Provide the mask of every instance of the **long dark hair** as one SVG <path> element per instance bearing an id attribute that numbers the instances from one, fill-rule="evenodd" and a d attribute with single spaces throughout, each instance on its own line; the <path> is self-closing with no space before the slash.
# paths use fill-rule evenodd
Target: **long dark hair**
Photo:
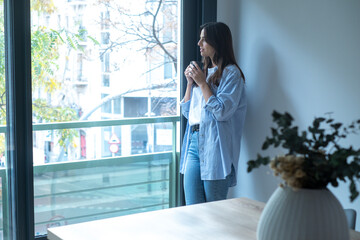
<path id="1" fill-rule="evenodd" d="M 245 77 L 242 71 L 236 62 L 233 47 L 231 31 L 227 25 L 221 22 L 211 22 L 200 26 L 200 32 L 204 30 L 205 41 L 215 49 L 215 53 L 213 59 L 214 63 L 218 66 L 217 70 L 210 78 L 208 82 L 217 86 L 219 85 L 222 74 L 225 67 L 232 64 L 236 66 L 240 71 L 242 77 L 245 82 Z M 207 76 L 207 70 L 212 64 L 210 57 L 203 58 L 204 70 Z"/>

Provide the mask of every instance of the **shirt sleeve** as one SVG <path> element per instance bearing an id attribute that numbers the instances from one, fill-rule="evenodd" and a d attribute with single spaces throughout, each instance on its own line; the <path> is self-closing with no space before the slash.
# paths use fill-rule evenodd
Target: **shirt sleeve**
<path id="1" fill-rule="evenodd" d="M 224 68 L 223 76 L 220 82 L 216 95 L 212 95 L 208 100 L 204 107 L 208 111 L 212 114 L 213 118 L 218 121 L 226 121 L 231 118 L 231 117 L 239 106 L 239 101 L 240 101 L 244 86 L 244 82 L 238 69 L 230 69 Z"/>
<path id="2" fill-rule="evenodd" d="M 189 101 L 185 102 L 184 99 L 180 102 L 181 111 L 184 117 L 187 119 L 189 118 L 189 114 L 190 106 L 191 98 Z"/>

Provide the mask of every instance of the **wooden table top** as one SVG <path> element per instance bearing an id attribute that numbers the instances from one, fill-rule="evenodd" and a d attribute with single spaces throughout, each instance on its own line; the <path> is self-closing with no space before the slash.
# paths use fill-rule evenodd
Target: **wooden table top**
<path id="1" fill-rule="evenodd" d="M 48 229 L 48 240 L 92 240 L 115 239 L 128 239 L 135 240 L 139 239 L 176 240 L 197 240 L 212 239 L 216 240 L 220 239 L 229 240 L 235 239 L 240 240 L 256 240 L 256 227 L 262 211 L 265 205 L 264 203 L 244 198 L 237 198 L 220 201 L 207 203 L 161 210 L 130 215 L 106 219 L 64 226 L 52 228 Z M 351 240 L 360 240 L 360 233 L 350 230 Z"/>

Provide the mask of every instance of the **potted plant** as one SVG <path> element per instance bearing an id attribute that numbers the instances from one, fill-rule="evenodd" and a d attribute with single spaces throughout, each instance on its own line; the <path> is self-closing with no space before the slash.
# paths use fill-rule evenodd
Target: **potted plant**
<path id="1" fill-rule="evenodd" d="M 324 223 L 320 226 L 326 226 L 326 230 L 329 234 L 317 239 L 336 239 L 337 235 L 332 232 L 341 232 L 348 231 L 346 220 L 341 204 L 338 201 L 326 188 L 329 183 L 336 188 L 340 181 L 350 180 L 350 200 L 353 201 L 359 196 L 355 181 L 360 178 L 360 148 L 356 149 L 351 146 L 347 147 L 343 146 L 340 141 L 351 134 L 357 134 L 360 130 L 360 119 L 353 122 L 347 125 L 335 121 L 331 116 L 315 118 L 310 126 L 306 130 L 299 132 L 299 128 L 293 125 L 293 118 L 290 114 L 286 112 L 282 114 L 274 110 L 272 114 L 273 120 L 278 126 L 271 128 L 271 137 L 266 137 L 261 150 L 265 150 L 272 146 L 275 148 L 283 148 L 286 154 L 274 157 L 257 155 L 257 159 L 248 161 L 248 173 L 262 165 L 270 165 L 276 176 L 280 175 L 286 184 L 277 189 L 268 202 L 261 217 L 258 230 L 265 236 L 269 237 L 271 229 L 279 229 L 279 226 L 267 226 L 284 219 L 285 216 L 274 216 L 274 209 L 266 209 L 277 207 L 276 214 L 286 214 L 286 211 L 293 211 L 293 208 L 303 207 L 296 218 L 301 218 L 310 225 L 314 219 L 315 223 L 311 224 L 317 226 L 316 221 L 327 221 L 328 215 L 324 215 L 327 212 L 337 216 L 338 220 L 333 222 L 336 226 L 330 226 Z M 295 239 L 291 234 L 297 230 L 287 227 L 287 232 L 284 238 L 279 238 L 279 232 L 277 232 L 277 239 Z M 322 231 L 313 226 L 308 226 L 308 230 L 302 229 L 302 234 L 309 234 L 309 231 Z M 301 199 L 307 198 L 308 202 L 296 203 L 300 206 L 294 206 L 292 203 Z M 332 199 L 331 208 L 323 202 Z M 318 220 L 314 214 L 323 214 L 323 218 Z M 284 205 L 289 206 L 291 205 L 291 209 L 284 210 Z M 332 209 L 334 204 L 337 206 L 337 210 Z M 344 235 L 339 239 L 348 239 Z M 262 216 L 269 213 L 273 216 Z M 333 227 L 335 231 L 328 231 Z M 317 195 L 322 193 L 322 198 Z M 291 204 L 289 204 L 290 199 L 293 199 Z M 260 235 L 258 239 L 263 239 Z M 307 197 L 303 195 L 311 195 Z M 282 200 L 278 199 L 282 196 Z M 339 226 L 343 228 L 339 230 Z"/>

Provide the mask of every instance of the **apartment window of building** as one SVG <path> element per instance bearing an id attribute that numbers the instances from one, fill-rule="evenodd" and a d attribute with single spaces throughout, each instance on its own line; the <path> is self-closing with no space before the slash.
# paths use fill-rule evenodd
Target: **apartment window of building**
<path id="1" fill-rule="evenodd" d="M 102 74 L 102 87 L 110 87 L 110 75 L 108 74 Z"/>
<path id="2" fill-rule="evenodd" d="M 164 58 L 164 77 L 165 79 L 172 78 L 173 76 L 173 71 L 172 73 L 173 65 L 173 64 L 168 56 L 165 55 Z"/>
<path id="3" fill-rule="evenodd" d="M 102 32 L 101 35 L 101 44 L 107 45 L 108 43 L 109 45 L 110 39 L 110 33 L 108 32 Z"/>
<path id="4" fill-rule="evenodd" d="M 82 53 L 78 53 L 77 56 L 77 81 L 82 81 L 83 79 L 83 55 Z"/>
<path id="5" fill-rule="evenodd" d="M 122 101 L 121 97 L 118 97 L 113 100 L 114 108 L 114 112 L 112 113 L 116 114 L 120 114 L 122 113 L 121 108 L 122 110 L 121 99 Z"/>
<path id="6" fill-rule="evenodd" d="M 107 9 L 105 12 L 101 12 L 101 30 L 108 30 L 110 27 L 110 13 Z"/>
<path id="7" fill-rule="evenodd" d="M 109 52 L 106 52 L 102 55 L 101 59 L 102 65 L 100 66 L 102 66 L 101 70 L 103 71 L 101 72 L 109 72 L 110 70 L 110 54 Z"/>
<path id="8" fill-rule="evenodd" d="M 82 42 L 87 42 L 87 37 L 88 35 L 86 27 L 82 25 L 82 21 L 81 20 L 81 24 L 80 24 L 78 32 L 79 32 L 79 40 Z"/>
<path id="9" fill-rule="evenodd" d="M 113 102 L 110 101 L 108 101 L 103 104 L 102 105 L 102 109 L 101 107 L 102 113 L 112 113 L 112 107 L 111 103 Z M 108 96 L 110 95 L 106 94 L 101 94 L 101 99 L 103 100 Z"/>

